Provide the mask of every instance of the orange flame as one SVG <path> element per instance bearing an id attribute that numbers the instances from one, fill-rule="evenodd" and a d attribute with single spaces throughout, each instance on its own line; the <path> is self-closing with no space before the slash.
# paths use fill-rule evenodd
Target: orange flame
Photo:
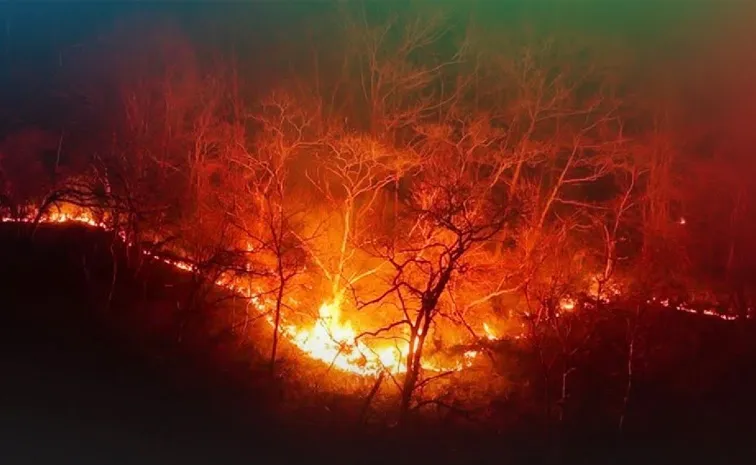
<path id="1" fill-rule="evenodd" d="M 312 359 L 321 361 L 342 371 L 364 376 L 374 376 L 382 372 L 398 374 L 406 371 L 406 360 L 409 350 L 409 341 L 404 341 L 400 344 L 379 347 L 357 339 L 357 334 L 348 321 L 342 321 L 340 301 L 323 302 L 320 308 L 318 317 L 311 327 L 302 327 L 286 322 L 285 318 L 278 328 L 287 340 Z M 42 223 L 75 223 L 108 230 L 108 225 L 90 212 L 74 206 L 64 204 L 41 218 Z M 264 301 L 252 292 L 247 283 L 227 277 L 221 277 L 216 284 L 248 298 L 251 305 L 259 312 L 267 315 L 266 320 L 272 327 L 275 321 L 270 315 L 271 302 Z M 462 358 L 449 365 L 435 364 L 424 360 L 423 365 L 424 370 L 439 372 L 452 371 L 460 371 L 472 365 L 480 353 L 472 350 L 464 353 Z M 182 271 L 193 271 L 193 267 L 187 262 L 152 256 Z M 571 298 L 564 298 L 559 305 L 561 310 L 567 312 L 574 310 L 577 302 Z M 21 218 L 0 217 L 0 222 L 20 222 L 31 223 L 34 216 Z M 728 320 L 736 319 L 731 315 L 720 314 L 712 310 L 704 310 L 702 314 Z M 661 301 L 662 306 L 691 313 L 698 312 L 685 306 L 672 307 L 668 301 Z M 486 338 L 490 340 L 498 339 L 487 323 L 483 323 L 483 328 Z M 616 287 L 611 286 L 605 290 L 613 297 L 619 296 L 620 290 Z M 597 296 L 603 300 L 608 300 L 607 295 Z M 252 252 L 252 246 L 248 245 L 247 250 Z"/>
<path id="2" fill-rule="evenodd" d="M 559 305 L 561 310 L 564 311 L 571 311 L 575 309 L 576 303 L 574 299 L 569 298 L 565 298 L 560 301 Z"/>
<path id="3" fill-rule="evenodd" d="M 352 327 L 350 321 L 342 321 L 340 302 L 325 302 L 321 305 L 317 320 L 309 327 L 302 327 L 286 322 L 284 317 L 279 329 L 286 339 L 310 358 L 321 361 L 342 371 L 364 376 L 374 376 L 384 371 L 396 374 L 406 371 L 406 360 L 409 350 L 409 342 L 392 346 L 377 347 L 357 339 L 357 333 Z M 98 221 L 91 212 L 69 205 L 63 205 L 42 217 L 40 222 L 49 223 L 75 223 L 97 228 L 108 229 L 108 225 L 102 221 Z M 243 280 L 223 276 L 215 283 L 219 286 L 231 290 L 249 299 L 249 303 L 258 311 L 266 315 L 266 320 L 272 327 L 276 324 L 269 311 L 273 303 L 259 298 Z M 478 351 L 467 351 L 461 359 L 450 365 L 440 365 L 427 362 L 422 363 L 425 370 L 440 372 L 461 370 L 472 365 L 478 354 Z M 150 256 L 183 271 L 193 271 L 193 267 L 186 262 L 153 256 Z M 3 217 L 2 222 L 33 222 L 32 217 L 18 219 Z M 246 250 L 253 251 L 252 246 L 248 244 Z"/>

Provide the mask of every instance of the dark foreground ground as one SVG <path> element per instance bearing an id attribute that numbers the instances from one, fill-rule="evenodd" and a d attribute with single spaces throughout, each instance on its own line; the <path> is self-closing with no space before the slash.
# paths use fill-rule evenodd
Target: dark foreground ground
<path id="1" fill-rule="evenodd" d="M 160 327 L 160 308 L 169 305 L 171 288 L 180 293 L 180 285 L 168 283 L 165 276 L 153 275 L 150 279 L 165 290 L 162 296 L 130 279 L 123 269 L 109 308 L 105 309 L 111 274 L 107 238 L 99 233 L 71 227 L 44 227 L 31 242 L 8 225 L 0 226 L 0 464 L 237 464 L 482 463 L 552 463 L 555 455 L 537 438 L 504 433 L 476 433 L 440 428 L 423 435 L 403 436 L 394 431 L 368 432 L 354 424 L 351 419 L 320 421 L 334 411 L 315 405 L 304 418 L 282 419 L 277 410 L 285 398 L 256 360 L 224 359 L 223 342 L 177 344 L 161 330 L 153 330 L 130 316 L 153 312 L 156 327 Z M 674 434 L 622 446 L 612 441 L 610 433 L 565 446 L 560 463 L 753 463 L 750 422 L 740 432 L 744 437 L 731 443 L 725 438 L 696 443 L 674 440 Z"/>
<path id="2" fill-rule="evenodd" d="M 280 407 L 288 400 L 282 386 L 271 380 L 263 361 L 250 350 L 239 350 L 232 339 L 192 336 L 192 326 L 201 334 L 204 321 L 191 317 L 185 342 L 176 342 L 174 322 L 168 321 L 177 302 L 186 301 L 186 277 L 161 266 L 145 267 L 139 279 L 133 279 L 122 264 L 111 300 L 110 295 L 112 270 L 109 238 L 101 232 L 67 226 L 41 226 L 32 241 L 14 225 L 0 224 L 0 409 L 0 464 L 213 464 L 385 463 L 389 456 L 393 463 L 418 463 L 409 443 L 392 437 L 391 432 L 368 432 L 327 405 L 311 405 L 296 412 Z M 420 459 L 460 462 L 460 455 L 450 456 L 446 452 L 460 449 L 451 441 L 441 442 L 433 436 L 414 439 L 434 452 Z"/>

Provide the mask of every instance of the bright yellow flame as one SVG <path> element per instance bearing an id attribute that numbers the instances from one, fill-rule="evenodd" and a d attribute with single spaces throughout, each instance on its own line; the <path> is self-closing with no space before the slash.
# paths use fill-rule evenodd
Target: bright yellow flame
<path id="1" fill-rule="evenodd" d="M 486 337 L 487 339 L 492 341 L 497 339 L 496 335 L 495 334 L 491 329 L 487 323 L 483 323 L 484 333 L 485 331 Z"/>
<path id="2" fill-rule="evenodd" d="M 566 311 L 571 311 L 575 309 L 575 307 L 576 303 L 574 299 L 569 298 L 565 298 L 560 301 L 560 306 L 561 310 Z"/>
<path id="3" fill-rule="evenodd" d="M 357 339 L 357 333 L 348 321 L 342 322 L 341 311 L 338 301 L 324 302 L 319 309 L 319 317 L 311 328 L 300 328 L 293 325 L 284 325 L 282 329 L 289 337 L 290 341 L 309 356 L 347 372 L 363 375 L 374 375 L 384 371 L 399 373 L 406 371 L 406 360 L 409 350 L 409 345 L 406 341 L 395 346 L 374 347 L 370 344 Z M 458 371 L 472 364 L 474 358 L 472 350 L 463 361 L 459 361 L 450 366 L 442 366 L 424 362 L 423 368 L 430 371 Z"/>

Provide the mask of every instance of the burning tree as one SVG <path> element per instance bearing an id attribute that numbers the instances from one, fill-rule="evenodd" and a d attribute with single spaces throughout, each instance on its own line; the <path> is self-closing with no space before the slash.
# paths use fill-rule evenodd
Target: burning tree
<path id="1" fill-rule="evenodd" d="M 402 386 L 401 412 L 404 417 L 410 411 L 415 390 L 429 380 L 421 378 L 425 342 L 431 334 L 436 317 L 442 312 L 442 299 L 451 280 L 470 266 L 467 255 L 497 235 L 517 214 L 495 176 L 490 175 L 498 170 L 492 168 L 477 150 L 488 143 L 492 145 L 501 132 L 493 131 L 487 136 L 467 138 L 469 128 L 460 128 L 464 138 L 456 144 L 447 144 L 455 132 L 451 125 L 424 126 L 425 141 L 416 147 L 423 159 L 419 173 L 415 175 L 408 195 L 406 217 L 399 240 L 386 246 L 384 256 L 394 268 L 389 288 L 376 298 L 361 304 L 367 305 L 391 296 L 397 301 L 403 317 L 385 329 L 403 325 L 407 332 L 406 373 Z M 472 121 L 472 131 L 483 129 L 484 121 Z"/>
<path id="2" fill-rule="evenodd" d="M 251 152 L 243 146 L 228 158 L 228 169 L 236 183 L 226 197 L 226 211 L 241 232 L 240 238 L 248 253 L 249 266 L 246 270 L 251 277 L 260 279 L 267 284 L 253 293 L 257 299 L 272 295 L 274 304 L 272 319 L 273 337 L 270 359 L 270 370 L 274 372 L 284 310 L 294 310 L 290 304 L 292 283 L 303 270 L 305 263 L 304 244 L 297 235 L 295 226 L 301 213 L 294 202 L 289 201 L 291 164 L 293 159 L 310 144 L 313 129 L 312 118 L 285 92 L 275 92 L 266 99 L 254 116 L 259 132 L 253 140 Z"/>
<path id="3" fill-rule="evenodd" d="M 359 281 L 378 272 L 384 263 L 371 264 L 364 256 L 360 257 L 360 250 L 371 235 L 369 230 L 377 225 L 371 220 L 377 212 L 378 201 L 384 200 L 383 191 L 412 166 L 412 159 L 390 146 L 378 142 L 368 136 L 357 136 L 346 134 L 331 134 L 318 149 L 315 173 L 306 175 L 339 218 L 337 223 L 328 223 L 329 233 L 338 232 L 325 237 L 329 240 L 337 237 L 335 250 L 316 251 L 309 249 L 314 261 L 331 286 L 331 297 L 336 304 L 342 302 L 344 291 L 357 285 Z"/>
<path id="4" fill-rule="evenodd" d="M 419 171 L 408 181 L 400 240 L 384 246 L 381 256 L 390 262 L 394 270 L 383 293 L 371 299 L 362 298 L 361 305 L 375 304 L 391 297 L 404 316 L 383 330 L 406 327 L 406 374 L 402 387 L 402 413 L 409 412 L 416 387 L 423 385 L 421 360 L 431 331 L 438 326 L 435 318 L 453 307 L 457 322 L 464 322 L 464 311 L 524 286 L 547 257 L 551 234 L 575 228 L 575 218 L 605 202 L 602 198 L 582 200 L 610 179 L 626 149 L 620 108 L 622 103 L 616 92 L 611 69 L 590 60 L 578 60 L 578 66 L 565 64 L 585 50 L 559 50 L 552 39 L 533 42 L 504 55 L 483 47 L 465 65 L 453 68 L 457 87 L 435 95 L 437 99 L 411 123 L 413 135 L 408 144 L 421 160 Z M 477 267 L 495 270 L 464 303 L 449 293 L 450 282 L 462 282 Z M 613 225 L 609 231 L 610 239 L 617 234 Z M 614 258 L 606 260 L 611 268 Z"/>

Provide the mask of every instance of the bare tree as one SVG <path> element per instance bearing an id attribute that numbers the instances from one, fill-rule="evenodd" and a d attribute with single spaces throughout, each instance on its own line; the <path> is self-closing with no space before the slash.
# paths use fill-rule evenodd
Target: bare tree
<path id="1" fill-rule="evenodd" d="M 392 134 L 433 114 L 447 102 L 456 98 L 455 92 L 460 87 L 453 85 L 445 88 L 450 74 L 463 62 L 468 48 L 465 40 L 453 44 L 455 31 L 450 21 L 443 13 L 419 10 L 403 16 L 391 15 L 388 19 L 377 24 L 372 23 L 364 10 L 346 18 L 347 33 L 354 41 L 356 49 L 352 59 L 356 62 L 352 67 L 358 74 L 355 81 L 359 83 L 361 97 L 367 109 L 369 131 L 375 135 Z"/>
<path id="2" fill-rule="evenodd" d="M 328 224 L 332 229 L 338 231 L 336 251 L 316 251 L 313 247 L 309 248 L 312 258 L 331 286 L 331 298 L 340 303 L 345 290 L 377 272 L 385 264 L 380 262 L 374 266 L 363 267 L 358 265 L 360 249 L 368 236 L 368 228 L 376 226 L 370 219 L 375 215 L 378 202 L 383 199 L 384 189 L 412 167 L 413 158 L 389 146 L 380 143 L 368 136 L 356 136 L 345 134 L 330 134 L 319 148 L 315 173 L 307 173 L 307 177 L 337 215 L 339 219 L 338 224 Z"/>
<path id="3" fill-rule="evenodd" d="M 303 270 L 305 263 L 304 246 L 294 227 L 300 213 L 288 199 L 291 162 L 300 152 L 312 144 L 312 117 L 286 93 L 278 92 L 267 97 L 254 118 L 260 127 L 260 135 L 254 141 L 251 152 L 243 147 L 227 160 L 230 164 L 229 169 L 240 171 L 239 175 L 242 185 L 236 185 L 232 192 L 228 212 L 241 232 L 247 248 L 259 268 L 255 273 L 266 281 L 272 282 L 271 288 L 262 290 L 261 294 L 274 295 L 273 328 L 273 340 L 270 358 L 270 371 L 275 371 L 283 311 L 291 308 L 287 303 L 292 282 Z"/>
<path id="4" fill-rule="evenodd" d="M 430 335 L 437 316 L 442 313 L 442 300 L 452 279 L 474 264 L 467 259 L 471 252 L 496 236 L 517 215 L 517 209 L 507 199 L 496 173 L 502 171 L 491 165 L 491 151 L 503 137 L 501 131 L 491 130 L 482 118 L 471 121 L 462 119 L 442 125 L 427 125 L 421 128 L 423 141 L 414 147 L 422 161 L 419 172 L 414 174 L 406 207 L 406 218 L 398 240 L 387 241 L 383 246 L 381 255 L 391 264 L 393 271 L 386 290 L 375 298 L 360 302 L 361 307 L 390 298 L 396 302 L 403 315 L 392 327 L 403 326 L 406 330 L 406 374 L 402 383 L 400 411 L 404 422 L 412 406 L 413 395 L 416 389 L 426 384 L 431 378 L 422 379 L 422 363 L 426 341 Z M 502 285 L 488 294 L 488 298 L 507 292 Z M 498 158 L 499 163 L 507 163 L 506 159 Z"/>
<path id="5" fill-rule="evenodd" d="M 632 215 L 637 211 L 641 201 L 640 194 L 641 190 L 640 179 L 643 174 L 641 168 L 631 163 L 615 170 L 613 176 L 617 185 L 617 193 L 610 196 L 610 200 L 585 213 L 592 215 L 603 239 L 604 249 L 600 255 L 603 266 L 593 279 L 595 283 L 591 283 L 591 287 L 595 284 L 595 291 L 590 293 L 596 300 L 597 305 L 601 305 L 608 297 L 607 293 L 609 284 L 614 277 L 618 265 L 621 260 L 626 260 L 631 257 L 622 254 L 619 246 L 630 241 L 630 234 L 633 227 L 638 227 L 637 215 Z M 615 285 L 611 293 L 615 295 L 618 289 Z"/>
<path id="6" fill-rule="evenodd" d="M 407 183 L 411 187 L 404 208 L 401 240 L 384 244 L 380 256 L 394 268 L 384 292 L 371 298 L 357 296 L 359 307 L 391 299 L 405 315 L 384 330 L 405 326 L 408 348 L 407 371 L 402 388 L 402 416 L 410 410 L 413 394 L 420 381 L 424 344 L 448 294 L 447 286 L 458 276 L 484 263 L 492 269 L 498 255 L 489 251 L 494 243 L 499 257 L 516 254 L 515 250 L 502 251 L 505 237 L 514 238 L 521 253 L 518 267 L 501 272 L 478 297 L 460 304 L 463 309 L 482 304 L 520 287 L 539 260 L 537 251 L 550 231 L 557 230 L 564 217 L 593 206 L 579 198 L 582 187 L 605 179 L 615 168 L 615 159 L 624 149 L 620 104 L 605 70 L 597 64 L 581 62 L 577 68 L 565 66 L 573 50 L 558 50 L 554 41 L 547 40 L 517 48 L 513 55 L 502 55 L 484 47 L 473 53 L 456 53 L 433 73 L 432 85 L 417 77 L 418 88 L 428 88 L 427 99 L 418 100 L 425 107 L 415 108 L 410 119 L 396 107 L 382 116 L 390 127 L 400 120 L 413 134 L 404 140 L 421 161 L 419 169 Z M 511 77 L 518 91 L 508 91 L 484 78 L 497 74 Z M 378 71 L 367 80 L 368 95 L 378 95 L 381 84 L 387 82 Z M 390 35 L 388 26 L 370 35 L 374 47 Z M 370 63 L 377 70 L 392 69 L 402 60 L 382 68 L 376 57 Z M 470 97 L 479 91 L 492 98 L 483 102 Z M 441 35 L 421 35 L 421 42 L 438 40 Z M 457 322 L 465 318 L 454 301 Z M 377 105 L 378 114 L 390 107 Z M 393 120 L 391 111 L 400 116 Z"/>

